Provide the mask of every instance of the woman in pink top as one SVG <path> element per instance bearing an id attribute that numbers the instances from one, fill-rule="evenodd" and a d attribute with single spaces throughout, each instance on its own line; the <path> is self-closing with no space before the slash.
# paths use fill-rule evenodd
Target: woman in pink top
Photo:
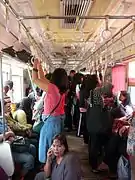
<path id="1" fill-rule="evenodd" d="M 44 100 L 44 109 L 42 117 L 42 119 L 44 122 L 44 124 L 40 132 L 39 149 L 39 161 L 42 163 L 46 163 L 46 160 L 47 152 L 50 147 L 52 143 L 53 138 L 62 131 L 63 127 L 63 117 L 65 113 L 64 111 L 65 99 L 65 93 L 67 89 L 68 81 L 67 73 L 64 69 L 60 68 L 55 69 L 55 71 L 53 72 L 51 81 L 45 78 L 40 62 L 36 59 L 34 62 L 32 74 L 32 78 L 34 83 L 46 93 Z"/>

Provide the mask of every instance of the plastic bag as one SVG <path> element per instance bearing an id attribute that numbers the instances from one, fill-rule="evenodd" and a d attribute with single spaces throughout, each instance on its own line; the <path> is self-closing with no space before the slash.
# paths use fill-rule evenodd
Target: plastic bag
<path id="1" fill-rule="evenodd" d="M 121 156 L 118 162 L 117 170 L 118 174 L 118 180 L 131 180 L 131 173 L 130 162 L 123 156 Z"/>

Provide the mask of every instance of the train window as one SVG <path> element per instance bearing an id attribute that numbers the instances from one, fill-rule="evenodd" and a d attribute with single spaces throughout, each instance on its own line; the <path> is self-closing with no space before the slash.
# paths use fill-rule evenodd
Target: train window
<path id="1" fill-rule="evenodd" d="M 3 78 L 3 86 L 4 84 L 8 79 L 9 75 L 9 73 L 7 72 L 2 72 Z"/>
<path id="2" fill-rule="evenodd" d="M 132 104 L 135 105 L 135 86 L 129 86 L 128 89 L 129 94 L 130 92 L 131 100 Z"/>
<path id="3" fill-rule="evenodd" d="M 12 80 L 14 84 L 14 89 L 13 87 L 14 91 L 13 95 L 14 99 L 14 102 L 20 102 L 21 98 L 22 100 L 23 94 L 23 87 L 22 89 L 23 85 L 23 78 L 21 76 L 13 75 L 12 76 Z"/>
<path id="4" fill-rule="evenodd" d="M 8 80 L 10 79 L 10 70 L 11 66 L 8 64 L 4 64 L 3 62 L 2 67 L 3 80 L 3 84 Z"/>
<path id="5" fill-rule="evenodd" d="M 14 101 L 17 102 L 18 102 L 22 99 L 23 95 L 23 69 L 19 67 L 15 67 L 15 69 L 12 65 L 11 69 L 12 73 L 12 80 L 14 84 L 14 88 L 13 86 L 14 90 L 14 95 L 13 93 Z"/>

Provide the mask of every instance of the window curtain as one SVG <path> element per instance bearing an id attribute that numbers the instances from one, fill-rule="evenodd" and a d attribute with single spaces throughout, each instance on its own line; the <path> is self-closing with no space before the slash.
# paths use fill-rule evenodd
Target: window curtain
<path id="1" fill-rule="evenodd" d="M 122 65 L 114 67 L 112 69 L 112 83 L 114 86 L 113 92 L 116 93 L 122 90 L 126 90 L 126 66 Z"/>

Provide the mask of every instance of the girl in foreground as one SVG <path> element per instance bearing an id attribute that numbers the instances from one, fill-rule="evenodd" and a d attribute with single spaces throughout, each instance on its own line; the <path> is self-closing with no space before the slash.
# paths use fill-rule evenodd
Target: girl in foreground
<path id="1" fill-rule="evenodd" d="M 41 172 L 36 175 L 35 180 L 46 180 L 49 178 L 52 180 L 81 180 L 81 168 L 80 163 L 77 157 L 73 153 L 69 153 L 67 141 L 65 135 L 60 134 L 60 135 L 55 136 L 51 147 L 48 151 L 47 156 L 47 161 L 44 167 L 44 172 Z"/>

